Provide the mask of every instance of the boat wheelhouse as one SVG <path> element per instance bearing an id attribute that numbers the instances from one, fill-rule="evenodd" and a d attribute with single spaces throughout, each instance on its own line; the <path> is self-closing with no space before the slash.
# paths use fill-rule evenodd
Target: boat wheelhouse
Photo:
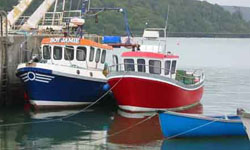
<path id="1" fill-rule="evenodd" d="M 166 51 L 166 45 L 162 44 L 158 44 L 154 45 L 148 42 L 145 44 L 140 46 L 140 50 L 129 52 L 124 52 L 122 55 L 122 64 L 115 65 L 110 67 L 110 72 L 108 75 L 108 82 L 113 89 L 112 90 L 120 108 L 129 111 L 152 111 L 170 109 L 178 110 L 187 109 L 196 105 L 199 103 L 203 93 L 203 85 L 205 76 L 201 70 L 189 71 L 181 70 L 177 70 L 177 66 L 179 58 L 178 56 Z M 152 34 L 156 36 L 160 34 Z M 149 33 L 155 33 L 150 31 Z M 164 43 L 165 39 L 163 39 Z"/>
<path id="2" fill-rule="evenodd" d="M 97 100 L 105 91 L 103 88 L 107 81 L 105 71 L 107 60 L 111 57 L 113 52 L 111 47 L 107 45 L 94 42 L 90 40 L 77 38 L 57 37 L 59 38 L 43 38 L 41 45 L 41 58 L 38 60 L 34 59 L 28 63 L 19 64 L 17 70 L 17 76 L 23 81 L 25 89 L 31 103 L 38 107 L 72 106 L 89 104 Z"/>

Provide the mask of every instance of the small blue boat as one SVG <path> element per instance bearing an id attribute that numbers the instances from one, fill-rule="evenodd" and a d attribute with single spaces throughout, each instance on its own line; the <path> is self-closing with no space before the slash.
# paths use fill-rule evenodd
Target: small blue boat
<path id="1" fill-rule="evenodd" d="M 241 121 L 239 116 L 206 116 L 195 114 L 188 114 L 172 112 L 165 112 L 159 114 L 160 123 L 162 132 L 163 132 L 164 137 L 169 138 L 181 137 L 185 137 L 216 136 L 237 136 L 246 135 L 246 132 Z"/>

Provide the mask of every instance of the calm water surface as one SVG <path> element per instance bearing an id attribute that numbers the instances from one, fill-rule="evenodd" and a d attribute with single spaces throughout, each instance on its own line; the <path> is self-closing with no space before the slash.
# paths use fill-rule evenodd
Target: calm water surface
<path id="1" fill-rule="evenodd" d="M 153 114 L 132 114 L 102 106 L 95 106 L 84 112 L 79 113 L 71 117 L 60 119 L 61 118 L 78 112 L 78 110 L 68 110 L 53 112 L 28 113 L 19 108 L 4 109 L 0 110 L 0 149 L 38 149 L 65 150 L 71 149 L 75 150 L 82 149 L 138 149 L 191 150 L 216 150 L 214 149 L 223 150 L 250 150 L 250 144 L 247 137 L 231 137 L 209 138 L 200 138 L 180 139 L 164 140 L 161 132 L 157 116 L 149 118 Z M 205 91 L 201 101 L 202 105 L 195 108 L 188 112 L 192 113 L 217 114 L 235 114 L 237 107 L 245 108 L 250 113 L 250 39 L 213 39 L 175 38 L 168 38 L 168 48 L 176 53 L 180 55 L 179 67 L 184 68 L 203 68 L 206 75 Z M 2 126 L 8 124 L 10 126 Z"/>

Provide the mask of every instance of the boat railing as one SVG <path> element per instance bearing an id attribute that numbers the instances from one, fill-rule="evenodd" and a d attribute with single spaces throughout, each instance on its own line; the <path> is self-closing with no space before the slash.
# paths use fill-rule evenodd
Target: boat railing
<path id="1" fill-rule="evenodd" d="M 181 70 L 177 70 L 176 73 L 176 80 L 183 82 L 185 84 L 196 84 L 204 81 L 205 77 L 205 75 L 203 71 L 204 70 L 198 69 L 190 71 Z"/>
<path id="2" fill-rule="evenodd" d="M 155 66 L 151 65 L 142 64 L 126 63 L 120 63 L 122 64 L 113 65 L 109 66 L 109 72 L 138 72 L 143 73 L 154 74 L 163 76 L 168 77 L 172 79 L 177 80 L 185 84 L 197 84 L 203 82 L 205 78 L 204 72 L 200 69 L 197 69 L 193 71 L 188 71 L 188 72 L 181 70 L 184 73 L 180 73 L 180 70 L 173 70 L 165 68 Z M 141 69 L 138 69 L 139 68 Z"/>

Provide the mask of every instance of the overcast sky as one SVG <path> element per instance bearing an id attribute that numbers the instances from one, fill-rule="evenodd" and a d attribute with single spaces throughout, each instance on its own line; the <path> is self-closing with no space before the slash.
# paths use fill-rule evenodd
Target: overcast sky
<path id="1" fill-rule="evenodd" d="M 250 7 L 250 0 L 203 0 L 201 1 L 205 1 L 215 4 L 215 3 L 221 5 L 235 6 L 239 6 Z"/>

